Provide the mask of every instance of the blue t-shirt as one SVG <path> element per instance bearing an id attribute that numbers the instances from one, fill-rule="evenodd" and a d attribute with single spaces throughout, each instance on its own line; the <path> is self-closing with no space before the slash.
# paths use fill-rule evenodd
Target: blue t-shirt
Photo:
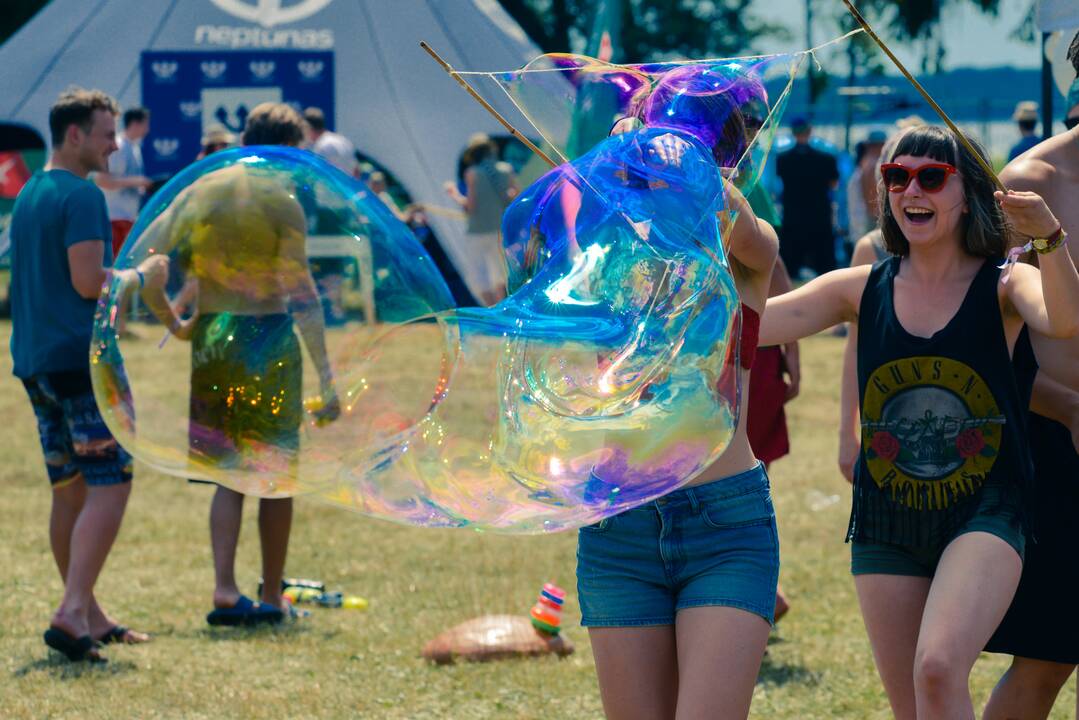
<path id="1" fill-rule="evenodd" d="M 103 194 L 96 185 L 65 170 L 36 172 L 22 189 L 15 202 L 10 225 L 11 253 L 11 285 L 10 296 L 13 324 L 11 344 L 15 376 L 25 378 L 48 372 L 89 370 L 89 353 L 96 300 L 82 298 L 72 284 L 67 249 L 85 240 L 103 241 L 105 267 L 112 265 L 111 228 Z"/>
<path id="2" fill-rule="evenodd" d="M 1030 149 L 1037 145 L 1041 142 L 1041 138 L 1033 135 L 1022 137 L 1011 149 L 1008 158 L 1009 162 Z"/>

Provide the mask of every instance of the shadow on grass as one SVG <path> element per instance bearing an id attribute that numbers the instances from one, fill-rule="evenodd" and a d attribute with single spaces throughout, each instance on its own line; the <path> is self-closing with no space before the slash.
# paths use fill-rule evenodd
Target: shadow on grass
<path id="1" fill-rule="evenodd" d="M 300 637 L 327 640 L 337 639 L 342 633 L 337 629 L 319 628 L 300 622 L 276 626 L 266 626 L 205 627 L 173 632 L 172 637 L 180 639 L 197 640 L 207 640 L 213 642 L 239 642 L 296 638 Z"/>
<path id="2" fill-rule="evenodd" d="M 810 670 L 801 665 L 788 665 L 775 662 L 771 657 L 766 655 L 763 660 L 758 677 L 758 684 L 770 686 L 780 686 L 790 684 L 813 686 L 819 684 L 821 677 L 821 673 Z"/>
<path id="3" fill-rule="evenodd" d="M 20 678 L 35 673 L 46 673 L 59 680 L 76 680 L 85 676 L 92 677 L 111 676 L 125 674 L 137 669 L 137 665 L 133 662 L 126 660 L 121 661 L 111 660 L 107 663 L 72 662 L 57 654 L 50 653 L 48 657 L 33 660 L 14 670 L 13 677 Z"/>

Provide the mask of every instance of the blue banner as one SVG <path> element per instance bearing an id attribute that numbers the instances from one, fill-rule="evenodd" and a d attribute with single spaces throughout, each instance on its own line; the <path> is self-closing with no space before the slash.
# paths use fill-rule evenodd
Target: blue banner
<path id="1" fill-rule="evenodd" d="M 206 126 L 219 122 L 238 135 L 243 129 L 248 113 L 258 104 L 268 101 L 288 103 L 298 110 L 311 106 L 323 109 L 329 129 L 335 128 L 333 52 L 283 51 L 220 51 L 214 52 L 144 51 L 141 55 L 142 102 L 151 111 L 151 132 L 142 145 L 146 172 L 151 177 L 173 174 L 194 160 L 201 149 L 200 142 Z"/>

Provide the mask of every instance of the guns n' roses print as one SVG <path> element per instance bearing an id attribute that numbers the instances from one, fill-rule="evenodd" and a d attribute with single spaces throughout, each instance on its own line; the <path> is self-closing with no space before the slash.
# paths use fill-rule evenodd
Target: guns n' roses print
<path id="1" fill-rule="evenodd" d="M 870 377 L 865 389 L 862 407 L 862 446 L 869 473 L 876 485 L 895 502 L 917 510 L 942 510 L 960 498 L 974 494 L 985 481 L 999 453 L 1006 419 L 982 378 L 966 364 L 946 357 L 907 357 L 879 366 Z"/>

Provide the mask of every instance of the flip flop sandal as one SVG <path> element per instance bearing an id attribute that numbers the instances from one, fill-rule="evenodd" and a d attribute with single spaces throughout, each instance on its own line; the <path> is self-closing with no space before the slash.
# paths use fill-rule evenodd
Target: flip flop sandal
<path id="1" fill-rule="evenodd" d="M 132 637 L 135 632 L 122 625 L 115 625 L 98 638 L 97 642 L 102 645 L 106 645 L 114 643 L 119 644 L 141 644 L 150 640 L 129 640 L 129 633 Z"/>
<path id="2" fill-rule="evenodd" d="M 258 607 L 249 597 L 241 595 L 235 605 L 230 608 L 216 608 L 206 616 L 207 623 L 212 626 L 236 626 L 251 625 L 263 621 Z"/>
<path id="3" fill-rule="evenodd" d="M 53 625 L 44 634 L 44 641 L 48 646 L 64 655 L 71 662 L 87 661 L 93 663 L 104 663 L 108 660 L 96 652 L 96 643 L 90 635 L 84 635 L 77 638 L 65 631 Z"/>

